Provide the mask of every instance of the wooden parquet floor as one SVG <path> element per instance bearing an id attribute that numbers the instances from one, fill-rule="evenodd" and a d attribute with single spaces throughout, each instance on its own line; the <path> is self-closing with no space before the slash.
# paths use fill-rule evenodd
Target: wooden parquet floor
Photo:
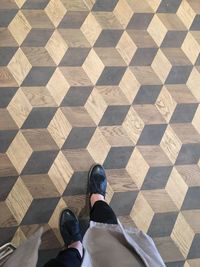
<path id="1" fill-rule="evenodd" d="M 58 220 L 60 211 L 66 206 L 71 207 L 83 218 L 87 218 L 86 200 L 87 174 L 89 167 L 95 162 L 103 164 L 106 169 L 109 182 L 107 200 L 125 225 L 138 227 L 152 236 L 168 267 L 200 267 L 200 62 L 200 0 L 18 0 L 0 0 L 0 244 L 10 241 L 19 244 L 34 232 L 42 224 L 45 229 L 41 250 L 39 266 L 58 249 L 63 245 L 58 230 Z"/>

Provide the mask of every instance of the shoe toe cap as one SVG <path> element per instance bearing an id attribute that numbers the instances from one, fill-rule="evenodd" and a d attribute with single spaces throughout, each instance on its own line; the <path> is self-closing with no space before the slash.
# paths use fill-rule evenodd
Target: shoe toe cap
<path id="1" fill-rule="evenodd" d="M 103 167 L 100 165 L 98 164 L 94 166 L 92 171 L 92 175 L 97 175 L 106 176 L 105 171 Z"/>

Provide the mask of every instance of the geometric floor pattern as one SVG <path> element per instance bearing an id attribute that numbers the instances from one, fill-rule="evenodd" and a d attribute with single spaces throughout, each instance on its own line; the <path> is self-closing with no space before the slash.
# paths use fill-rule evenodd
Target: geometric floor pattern
<path id="1" fill-rule="evenodd" d="M 66 206 L 71 207 L 82 216 L 86 216 L 85 201 L 88 168 L 95 162 L 103 164 L 106 170 L 109 181 L 107 199 L 125 226 L 136 226 L 152 236 L 165 262 L 168 267 L 200 267 L 200 64 L 200 7 L 199 0 L 75 0 L 1 0 L 0 7 L 0 244 L 10 241 L 18 245 L 29 236 L 42 224 L 45 229 L 40 255 L 40 262 L 49 253 L 63 246 L 58 230 L 58 220 L 60 211 Z"/>

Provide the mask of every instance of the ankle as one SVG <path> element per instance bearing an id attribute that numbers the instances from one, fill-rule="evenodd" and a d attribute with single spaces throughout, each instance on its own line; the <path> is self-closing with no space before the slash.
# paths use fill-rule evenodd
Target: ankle
<path id="1" fill-rule="evenodd" d="M 74 242 L 67 247 L 70 248 L 74 248 L 78 250 L 80 254 L 81 258 L 83 255 L 83 246 L 81 242 L 82 241 L 78 241 Z"/>
<path id="2" fill-rule="evenodd" d="M 92 206 L 96 203 L 94 202 L 100 201 L 104 201 L 105 203 L 105 199 L 103 195 L 99 194 L 92 194 L 90 198 L 91 206 L 94 207 Z"/>

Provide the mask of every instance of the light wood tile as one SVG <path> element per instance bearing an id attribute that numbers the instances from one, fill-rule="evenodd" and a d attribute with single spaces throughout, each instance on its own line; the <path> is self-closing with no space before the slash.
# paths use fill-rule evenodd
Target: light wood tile
<path id="1" fill-rule="evenodd" d="M 9 27 L 8 28 L 11 33 L 19 45 L 21 45 L 24 40 L 28 34 L 31 29 L 31 25 L 29 23 L 27 19 L 22 12 L 23 11 L 19 11 L 15 17 L 9 25 Z"/>
<path id="2" fill-rule="evenodd" d="M 18 172 L 21 173 L 22 170 L 26 164 L 32 153 L 33 152 L 32 149 L 21 132 L 19 132 L 11 144 L 7 151 L 7 154 L 12 163 Z"/>
<path id="3" fill-rule="evenodd" d="M 185 258 L 187 257 L 190 247 L 194 237 L 194 233 L 190 226 L 185 219 L 181 213 L 180 213 L 175 224 L 173 231 L 171 235 L 171 236 L 174 241 L 178 246 L 181 252 Z"/>
<path id="4" fill-rule="evenodd" d="M 59 152 L 58 156 L 57 157 L 49 171 L 48 174 L 55 186 L 61 195 L 63 193 L 73 173 L 73 169 L 70 166 L 68 162 L 62 152 Z"/>
<path id="5" fill-rule="evenodd" d="M 29 72 L 31 68 L 31 63 L 33 62 L 30 63 L 26 56 L 20 48 L 19 48 L 10 62 L 8 66 L 8 68 L 19 85 L 21 85 L 22 82 Z"/>
<path id="6" fill-rule="evenodd" d="M 19 89 L 16 94 L 13 98 L 9 104 L 8 109 L 8 110 L 12 117 L 15 121 L 19 128 L 20 127 L 21 127 L 28 116 L 32 109 L 32 107 L 25 95 L 21 89 Z"/>
<path id="7" fill-rule="evenodd" d="M 6 203 L 8 207 L 17 221 L 19 223 L 20 223 L 28 209 L 33 199 L 28 190 L 21 179 L 20 177 L 11 191 L 6 201 Z"/>

